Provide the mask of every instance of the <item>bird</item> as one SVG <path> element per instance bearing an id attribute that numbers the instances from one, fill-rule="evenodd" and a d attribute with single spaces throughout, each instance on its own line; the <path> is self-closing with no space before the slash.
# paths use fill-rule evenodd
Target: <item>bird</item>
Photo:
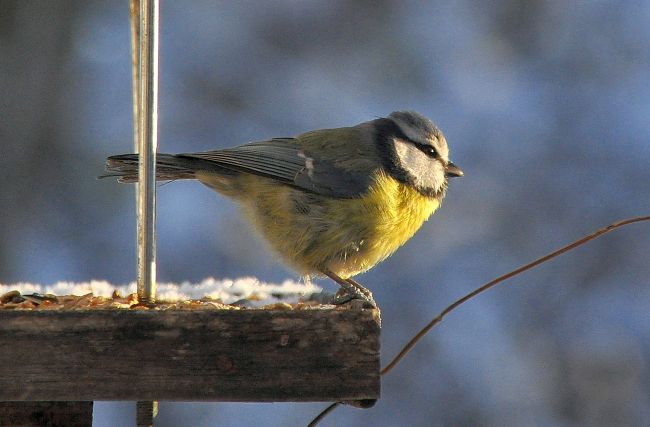
<path id="1" fill-rule="evenodd" d="M 348 127 L 314 130 L 292 137 L 285 137 L 247 143 L 233 147 L 201 152 L 156 155 L 156 181 L 195 180 L 238 203 L 246 216 L 275 252 L 290 267 L 304 277 L 328 277 L 341 286 L 334 303 L 341 304 L 357 298 L 366 306 L 377 307 L 371 292 L 352 277 L 368 270 L 388 257 L 413 236 L 422 225 L 440 206 L 447 192 L 449 178 L 464 176 L 463 171 L 450 160 L 447 142 L 442 132 L 431 120 L 414 111 L 395 111 L 388 115 Z M 138 181 L 138 154 L 124 154 L 107 157 L 105 177 L 116 177 L 119 183 L 133 183 Z"/>

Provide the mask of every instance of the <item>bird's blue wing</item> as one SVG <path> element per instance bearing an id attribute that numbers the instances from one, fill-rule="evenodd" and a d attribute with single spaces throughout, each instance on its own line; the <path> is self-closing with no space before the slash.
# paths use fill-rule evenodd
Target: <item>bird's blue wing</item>
<path id="1" fill-rule="evenodd" d="M 263 176 L 306 191 L 330 197 L 343 198 L 355 198 L 366 192 L 373 181 L 373 177 L 365 170 L 356 170 L 342 166 L 350 159 L 335 155 L 326 149 L 322 154 L 303 145 L 295 138 L 277 138 L 266 141 L 254 142 L 227 149 L 196 153 L 187 153 L 179 156 L 197 158 L 227 169 Z M 347 152 L 343 151 L 343 156 L 349 156 Z"/>

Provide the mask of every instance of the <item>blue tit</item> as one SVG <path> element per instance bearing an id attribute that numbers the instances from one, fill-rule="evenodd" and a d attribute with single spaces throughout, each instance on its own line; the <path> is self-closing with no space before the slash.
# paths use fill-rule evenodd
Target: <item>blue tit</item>
<path id="1" fill-rule="evenodd" d="M 346 296 L 338 300 L 361 299 L 375 306 L 371 293 L 351 277 L 369 269 L 392 254 L 411 237 L 440 205 L 447 191 L 449 178 L 463 176 L 462 170 L 450 161 L 447 143 L 441 131 L 426 117 L 411 111 L 401 111 L 354 126 L 311 131 L 292 138 L 276 138 L 213 151 L 176 154 L 157 154 L 156 180 L 195 179 L 214 190 L 238 202 L 246 216 L 274 250 L 286 263 L 302 275 L 328 276 L 344 288 Z M 119 182 L 129 183 L 138 181 L 138 154 L 110 156 L 106 162 L 107 176 L 117 176 Z"/>

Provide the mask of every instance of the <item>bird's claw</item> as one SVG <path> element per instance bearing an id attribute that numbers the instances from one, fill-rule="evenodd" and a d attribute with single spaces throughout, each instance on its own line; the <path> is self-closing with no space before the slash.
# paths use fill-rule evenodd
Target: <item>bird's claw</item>
<path id="1" fill-rule="evenodd" d="M 358 291 L 352 294 L 348 293 L 347 291 L 342 289 L 342 292 L 338 292 L 332 303 L 335 305 L 341 305 L 355 301 L 359 301 L 363 303 L 363 308 L 377 309 L 377 305 L 370 292 L 365 293 L 361 291 Z"/>

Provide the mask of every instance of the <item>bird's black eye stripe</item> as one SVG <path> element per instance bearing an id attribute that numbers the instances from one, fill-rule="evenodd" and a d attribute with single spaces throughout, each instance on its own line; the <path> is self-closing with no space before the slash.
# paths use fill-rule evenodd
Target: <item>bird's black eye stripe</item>
<path id="1" fill-rule="evenodd" d="M 425 145 L 419 144 L 415 143 L 417 144 L 414 144 L 417 148 L 428 156 L 434 158 L 438 158 L 439 156 L 437 150 L 433 147 L 429 145 Z"/>

